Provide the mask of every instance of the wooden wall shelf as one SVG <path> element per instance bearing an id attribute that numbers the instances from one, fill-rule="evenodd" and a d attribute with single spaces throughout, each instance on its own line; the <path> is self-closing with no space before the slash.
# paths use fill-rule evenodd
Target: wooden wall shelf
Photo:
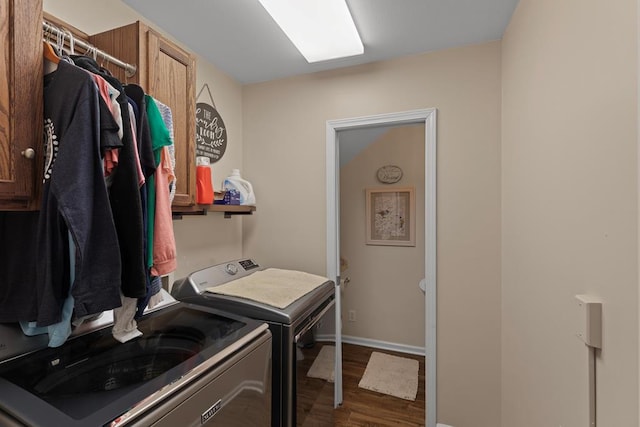
<path id="1" fill-rule="evenodd" d="M 225 218 L 230 218 L 235 215 L 251 215 L 256 210 L 256 206 L 234 205 L 217 205 L 198 205 L 191 207 L 174 207 L 173 214 L 173 219 L 180 219 L 186 215 L 205 215 L 209 212 L 223 212 Z"/>

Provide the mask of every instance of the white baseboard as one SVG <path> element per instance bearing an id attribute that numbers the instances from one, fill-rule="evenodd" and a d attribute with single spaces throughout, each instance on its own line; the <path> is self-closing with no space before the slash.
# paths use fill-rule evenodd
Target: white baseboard
<path id="1" fill-rule="evenodd" d="M 343 335 L 341 340 L 345 343 L 363 346 L 385 350 L 418 355 L 425 356 L 425 348 L 423 347 L 411 346 L 403 344 L 394 343 L 383 341 Z M 331 334 L 319 334 L 314 338 L 318 341 L 324 341 L 335 342 L 335 335 Z"/>

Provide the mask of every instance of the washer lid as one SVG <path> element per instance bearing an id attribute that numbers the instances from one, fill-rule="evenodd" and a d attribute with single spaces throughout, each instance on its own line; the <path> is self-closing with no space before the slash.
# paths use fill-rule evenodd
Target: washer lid
<path id="1" fill-rule="evenodd" d="M 110 327 L 71 340 L 58 348 L 49 348 L 0 364 L 0 408 L 29 425 L 106 425 L 161 388 L 180 379 L 205 361 L 217 355 L 261 326 L 261 322 L 187 304 L 177 304 L 144 317 L 138 321 L 138 328 L 144 335 L 126 343 L 120 343 L 112 337 Z"/>

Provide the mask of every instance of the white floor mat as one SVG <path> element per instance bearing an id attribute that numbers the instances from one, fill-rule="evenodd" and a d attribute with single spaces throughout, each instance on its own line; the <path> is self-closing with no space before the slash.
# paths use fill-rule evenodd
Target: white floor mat
<path id="1" fill-rule="evenodd" d="M 415 401 L 417 394 L 419 375 L 419 362 L 416 360 L 384 354 L 377 352 L 373 352 L 368 363 L 363 376 L 359 384 L 359 387 L 408 400 Z"/>

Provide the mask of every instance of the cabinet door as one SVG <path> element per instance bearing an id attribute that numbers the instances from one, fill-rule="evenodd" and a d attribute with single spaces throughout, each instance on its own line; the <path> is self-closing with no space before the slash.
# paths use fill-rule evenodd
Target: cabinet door
<path id="1" fill-rule="evenodd" d="M 37 209 L 39 201 L 40 176 L 43 162 L 42 107 L 43 86 L 42 21 L 42 0 L 0 0 L 0 51 L 0 210 L 20 210 Z"/>
<path id="2" fill-rule="evenodd" d="M 172 206 L 190 206 L 195 205 L 195 61 L 193 57 L 152 30 L 148 31 L 148 91 L 154 97 L 171 108 L 174 121 L 174 140 L 176 159 L 175 173 L 176 177 L 176 194 Z"/>

